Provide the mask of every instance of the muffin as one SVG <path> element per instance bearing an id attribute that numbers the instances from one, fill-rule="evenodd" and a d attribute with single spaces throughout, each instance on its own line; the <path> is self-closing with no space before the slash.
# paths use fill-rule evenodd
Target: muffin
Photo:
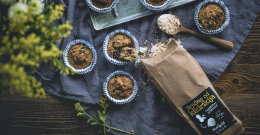
<path id="1" fill-rule="evenodd" d="M 164 9 L 168 7 L 172 2 L 172 0 L 141 0 L 141 3 L 147 8 L 151 10 L 159 11 Z"/>
<path id="2" fill-rule="evenodd" d="M 217 34 L 221 32 L 229 25 L 230 19 L 230 14 L 228 9 L 225 5 L 223 1 L 215 0 L 206 0 L 201 2 L 200 2 L 195 11 L 194 18 L 195 23 L 199 30 L 201 32 L 205 34 Z"/>
<path id="3" fill-rule="evenodd" d="M 108 91 L 111 96 L 116 99 L 125 99 L 129 97 L 133 92 L 134 87 L 133 82 L 130 77 L 129 77 L 125 75 L 117 75 L 113 77 L 108 81 Z"/>
<path id="4" fill-rule="evenodd" d="M 63 59 L 66 66 L 70 68 L 77 74 L 84 74 L 90 72 L 94 67 L 96 63 L 97 59 L 97 55 L 95 50 L 93 46 L 88 42 L 84 40 L 78 39 L 77 40 L 71 41 L 65 48 L 63 54 Z"/>
<path id="5" fill-rule="evenodd" d="M 110 57 L 120 60 L 128 61 L 132 61 L 136 59 L 137 58 L 137 54 L 134 43 L 133 43 L 132 39 L 128 36 L 120 33 L 115 35 L 109 40 L 107 48 L 108 53 Z"/>
<path id="6" fill-rule="evenodd" d="M 81 43 L 74 45 L 69 49 L 69 53 L 68 58 L 69 62 L 74 68 L 78 69 L 82 69 L 88 67 L 90 65 L 93 58 L 93 54 L 91 50 L 86 46 Z"/>
<path id="7" fill-rule="evenodd" d="M 129 32 L 125 30 L 120 29 L 110 33 L 105 39 L 103 46 L 103 51 L 106 59 L 113 64 L 118 65 L 125 65 L 130 63 L 137 59 L 138 54 L 139 50 L 139 46 L 138 42 L 134 36 Z"/>
<path id="8" fill-rule="evenodd" d="M 104 93 L 108 98 L 108 99 L 114 103 L 119 104 L 123 104 L 128 103 L 133 100 L 137 93 L 138 87 L 138 85 L 136 81 L 133 77 L 133 76 L 126 72 L 122 71 L 116 71 L 112 73 L 106 78 L 106 80 L 103 85 L 103 89 Z"/>
<path id="9" fill-rule="evenodd" d="M 200 24 L 204 29 L 211 30 L 215 30 L 221 27 L 224 23 L 226 19 L 225 14 L 225 12 L 222 7 L 219 6 L 219 4 L 213 3 L 209 3 L 207 4 L 202 6 L 199 12 L 198 19 Z"/>
<path id="10" fill-rule="evenodd" d="M 157 6 L 164 4 L 167 0 L 145 0 L 146 2 L 152 5 Z"/>
<path id="11" fill-rule="evenodd" d="M 106 8 L 110 6 L 111 6 L 114 1 L 115 0 L 92 0 L 90 1 L 94 4 L 93 5 L 99 8 Z"/>
<path id="12" fill-rule="evenodd" d="M 105 13 L 111 11 L 114 7 L 115 9 L 115 7 L 119 0 L 86 0 L 87 5 L 94 11 L 101 13 Z"/>

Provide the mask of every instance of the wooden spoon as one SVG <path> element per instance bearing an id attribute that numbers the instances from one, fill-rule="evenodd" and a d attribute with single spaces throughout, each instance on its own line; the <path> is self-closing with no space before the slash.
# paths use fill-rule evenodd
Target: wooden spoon
<path id="1" fill-rule="evenodd" d="M 159 17 L 157 23 L 160 29 L 164 32 L 170 35 L 175 35 L 180 32 L 186 32 L 201 38 L 212 42 L 220 46 L 229 50 L 232 50 L 234 48 L 234 44 L 232 42 L 225 40 L 210 36 L 201 34 L 193 31 L 182 26 L 181 22 L 180 24 L 180 19 L 176 16 L 172 14 L 164 14 Z M 172 28 L 168 28 L 164 26 L 168 25 Z M 170 18 L 174 18 L 173 19 L 169 19 Z M 167 19 L 165 18 L 169 18 Z"/>

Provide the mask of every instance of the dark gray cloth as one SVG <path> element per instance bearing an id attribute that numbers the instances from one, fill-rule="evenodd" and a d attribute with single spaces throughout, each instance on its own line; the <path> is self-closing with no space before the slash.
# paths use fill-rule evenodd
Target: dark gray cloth
<path id="1" fill-rule="evenodd" d="M 158 134 L 165 135 L 186 135 L 195 134 L 192 128 L 173 110 L 169 104 L 162 99 L 162 95 L 149 83 L 146 87 L 142 82 L 146 81 L 141 64 L 133 64 L 125 66 L 116 66 L 108 62 L 104 57 L 102 50 L 102 44 L 106 35 L 112 31 L 121 28 L 129 30 L 138 40 L 143 47 L 144 40 L 148 40 L 150 45 L 158 37 L 162 42 L 170 37 L 158 29 L 156 23 L 158 16 L 164 13 L 172 13 L 180 17 L 184 26 L 193 30 L 198 31 L 193 20 L 194 11 L 196 6 L 200 1 L 195 2 L 139 19 L 99 31 L 94 30 L 85 0 L 60 0 L 66 7 L 66 11 L 62 21 L 63 22 L 67 19 L 71 21 L 73 26 L 72 34 L 67 38 L 63 39 L 61 43 L 57 46 L 63 50 L 70 41 L 77 39 L 85 39 L 94 45 L 97 52 L 98 58 L 97 64 L 92 72 L 83 75 L 63 76 L 52 71 L 48 66 L 42 67 L 41 71 L 39 75 L 46 91 L 56 96 L 84 103 L 87 111 L 94 111 L 93 107 L 99 103 L 99 97 L 103 94 L 102 89 L 102 85 L 108 75 L 116 70 L 122 70 L 128 72 L 134 76 L 138 83 L 139 91 L 134 101 L 124 105 L 116 105 L 112 104 L 109 110 L 109 114 L 108 123 L 112 126 L 129 131 L 133 128 L 137 135 L 150 135 L 155 134 L 155 130 L 160 129 Z M 212 44 L 193 36 L 186 34 L 179 34 L 176 38 L 182 39 L 184 48 L 195 57 L 212 82 L 218 78 L 236 54 L 244 41 L 250 29 L 260 10 L 260 0 L 223 0 L 231 12 L 231 21 L 228 27 L 221 33 L 215 36 L 223 39 L 231 41 L 235 44 L 235 48 L 231 51 L 226 51 Z M 122 134 L 120 133 L 111 131 L 115 134 Z"/>

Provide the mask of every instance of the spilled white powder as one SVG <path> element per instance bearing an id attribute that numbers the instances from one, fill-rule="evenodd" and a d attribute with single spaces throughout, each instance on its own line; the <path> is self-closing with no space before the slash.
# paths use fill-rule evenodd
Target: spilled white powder
<path id="1" fill-rule="evenodd" d="M 165 51 L 166 51 L 167 47 L 166 43 L 165 45 L 164 42 L 156 41 L 156 43 L 151 43 L 151 47 L 149 50 L 148 47 L 140 47 L 139 49 L 139 53 L 135 63 L 136 63 L 136 64 L 140 62 L 141 59 L 143 59 L 156 56 L 161 53 Z M 181 40 L 179 39 L 174 41 L 177 43 L 175 44 L 182 46 L 181 44 L 182 44 Z"/>
<path id="2" fill-rule="evenodd" d="M 162 42 L 160 42 L 153 44 L 152 42 L 151 47 L 152 45 L 150 52 L 149 57 L 152 57 L 157 55 L 161 53 L 162 52 L 166 51 L 167 47 L 167 45 Z"/>
<path id="3" fill-rule="evenodd" d="M 160 29 L 168 34 L 174 33 L 179 27 L 181 25 L 179 20 L 175 15 L 169 14 L 164 14 L 162 15 L 158 18 L 157 23 Z"/>
<path id="4" fill-rule="evenodd" d="M 135 63 L 139 63 L 141 59 L 143 59 L 147 57 L 147 53 L 148 49 L 147 47 L 140 47 L 139 49 L 139 53 Z"/>
<path id="5" fill-rule="evenodd" d="M 165 51 L 166 51 L 167 47 L 167 45 L 162 42 L 158 42 L 154 44 L 152 42 L 151 47 L 152 45 L 150 52 L 148 56 L 151 57 L 155 56 Z M 175 40 L 175 41 L 177 45 L 181 45 L 182 41 L 181 43 L 181 40 Z"/>
<path id="6" fill-rule="evenodd" d="M 139 48 L 140 58 L 145 58 L 147 54 L 148 48 L 146 47 L 141 47 Z"/>

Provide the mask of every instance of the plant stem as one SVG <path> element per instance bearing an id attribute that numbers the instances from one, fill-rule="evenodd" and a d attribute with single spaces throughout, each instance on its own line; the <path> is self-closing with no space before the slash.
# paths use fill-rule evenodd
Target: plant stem
<path id="1" fill-rule="evenodd" d="M 133 134 L 124 130 L 113 127 L 110 126 L 106 124 L 107 123 L 102 121 L 102 123 L 97 120 L 96 117 L 92 117 L 91 115 L 87 113 L 83 110 L 78 112 L 84 113 L 81 115 L 84 115 L 88 117 L 88 119 L 90 119 L 92 121 L 96 122 L 96 124 L 103 126 L 104 131 L 104 135 L 106 135 L 107 131 L 106 130 L 107 127 L 109 130 L 112 129 L 119 132 L 126 133 L 130 135 L 131 135 Z M 103 111 L 106 111 L 106 107 L 101 107 L 105 110 Z M 99 114 L 100 114 L 100 113 L 98 110 Z"/>
<path id="2" fill-rule="evenodd" d="M 117 131 L 129 134 L 131 134 L 131 133 L 120 129 L 109 126 L 107 124 L 103 123 L 103 124 L 96 120 L 87 113 L 85 111 L 84 114 L 96 122 L 100 125 L 102 125 L 104 128 L 104 134 L 106 134 L 106 130 L 105 132 L 106 128 L 105 130 L 106 127 Z"/>
<path id="3" fill-rule="evenodd" d="M 94 120 L 93 117 L 89 115 L 89 114 L 84 111 L 83 113 L 85 113 L 83 114 Z M 96 121 L 96 120 L 95 119 L 95 121 Z M 97 122 L 98 122 L 98 121 L 97 120 Z"/>
<path id="4" fill-rule="evenodd" d="M 104 130 L 104 135 L 106 135 L 106 128 L 107 127 L 103 126 Z"/>
<path id="5" fill-rule="evenodd" d="M 106 128 L 112 129 L 117 131 L 129 134 L 131 134 L 131 133 L 117 128 L 106 125 L 108 124 L 103 123 L 103 124 L 96 120 L 88 114 L 84 112 L 84 114 L 96 122 L 100 125 L 102 125 L 104 128 L 104 135 L 106 135 Z"/>
<path id="6" fill-rule="evenodd" d="M 111 129 L 121 132 L 129 134 L 131 134 L 131 133 L 120 129 L 109 126 L 105 124 L 101 124 L 104 126 Z"/>

